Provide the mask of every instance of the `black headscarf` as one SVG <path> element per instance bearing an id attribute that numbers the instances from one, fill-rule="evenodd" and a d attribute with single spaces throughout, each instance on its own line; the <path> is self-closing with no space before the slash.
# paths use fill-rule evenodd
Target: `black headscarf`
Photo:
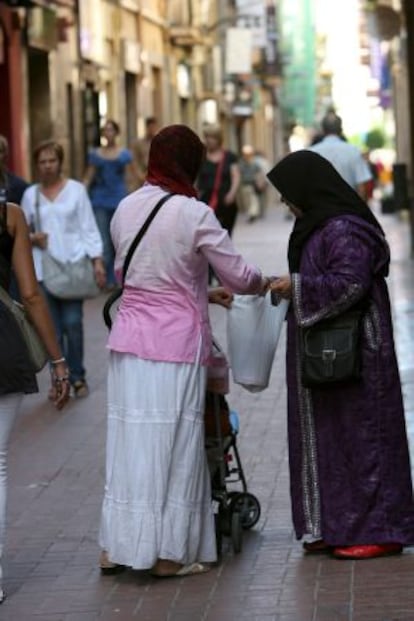
<path id="1" fill-rule="evenodd" d="M 289 241 L 288 256 L 289 268 L 291 273 L 299 271 L 301 254 L 306 241 L 314 231 L 331 218 L 346 215 L 351 215 L 362 219 L 377 229 L 378 233 L 384 238 L 384 233 L 379 223 L 368 206 L 357 193 L 340 175 L 328 160 L 316 153 L 308 150 L 299 150 L 288 155 L 279 162 L 267 175 L 270 181 L 285 199 L 300 209 L 303 213 L 303 217 L 297 218 Z"/>

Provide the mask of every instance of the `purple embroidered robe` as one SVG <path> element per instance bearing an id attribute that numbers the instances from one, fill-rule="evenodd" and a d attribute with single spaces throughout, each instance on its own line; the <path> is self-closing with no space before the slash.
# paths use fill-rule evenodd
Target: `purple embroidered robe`
<path id="1" fill-rule="evenodd" d="M 390 307 L 387 286 L 380 272 L 388 257 L 388 247 L 371 225 L 352 216 L 342 216 L 329 220 L 310 237 L 302 251 L 300 273 L 292 275 L 292 303 L 288 321 L 287 378 L 288 384 L 288 423 L 292 510 L 295 530 L 298 539 L 307 534 L 324 539 L 330 546 L 398 542 L 402 544 L 414 544 L 414 508 L 409 456 L 400 381 L 394 347 Z M 300 380 L 300 362 L 297 338 L 299 327 L 311 325 L 323 318 L 339 314 L 364 296 L 368 297 L 369 303 L 363 324 L 362 353 L 363 363 L 362 380 L 348 385 L 308 389 L 302 387 Z"/>

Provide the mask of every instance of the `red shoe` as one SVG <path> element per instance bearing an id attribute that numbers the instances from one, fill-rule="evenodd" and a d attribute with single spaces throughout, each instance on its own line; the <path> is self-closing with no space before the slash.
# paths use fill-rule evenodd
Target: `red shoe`
<path id="1" fill-rule="evenodd" d="M 333 557 L 340 559 L 358 560 L 363 559 L 369 559 L 393 555 L 400 554 L 404 548 L 401 544 L 393 543 L 387 544 L 380 544 L 360 545 L 334 548 L 333 553 Z"/>
<path id="2" fill-rule="evenodd" d="M 304 551 L 308 554 L 315 554 L 330 553 L 334 548 L 325 543 L 323 539 L 322 539 L 311 542 L 304 542 L 303 547 Z"/>

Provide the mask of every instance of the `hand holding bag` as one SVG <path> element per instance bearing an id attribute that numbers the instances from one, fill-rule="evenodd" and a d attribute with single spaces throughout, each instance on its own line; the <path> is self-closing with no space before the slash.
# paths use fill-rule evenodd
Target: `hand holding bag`
<path id="1" fill-rule="evenodd" d="M 96 297 L 101 292 L 96 282 L 93 266 L 90 257 L 85 256 L 74 262 L 62 262 L 53 257 L 47 250 L 42 250 L 42 259 L 43 283 L 48 292 L 58 298 L 66 300 L 77 299 L 86 299 Z M 36 197 L 35 201 L 36 219 L 36 227 L 37 231 L 41 231 L 40 213 L 40 198 L 39 187 L 36 185 Z"/>
<path id="2" fill-rule="evenodd" d="M 23 306 L 12 299 L 5 289 L 0 286 L 0 300 L 9 311 L 19 330 L 26 346 L 28 357 L 32 365 L 35 372 L 38 372 L 44 368 L 49 358 L 48 354 L 35 328 L 29 319 Z"/>
<path id="3" fill-rule="evenodd" d="M 228 352 L 230 365 L 235 383 L 240 384 L 251 392 L 259 392 L 268 387 L 274 357 L 289 304 L 288 300 L 281 300 L 277 306 L 272 306 L 270 293 L 265 296 L 236 295 L 227 316 Z"/>
<path id="4" fill-rule="evenodd" d="M 361 377 L 361 348 L 360 343 L 362 328 L 363 309 L 352 309 L 339 316 L 321 321 L 312 326 L 300 329 L 300 348 L 302 384 L 307 387 L 312 387 L 357 380 Z"/>

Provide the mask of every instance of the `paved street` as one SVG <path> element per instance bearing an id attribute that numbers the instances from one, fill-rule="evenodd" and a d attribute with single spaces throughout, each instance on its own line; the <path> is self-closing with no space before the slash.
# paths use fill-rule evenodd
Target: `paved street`
<path id="1" fill-rule="evenodd" d="M 8 537 L 4 563 L 5 582 L 8 598 L 0 609 L 0 619 L 18 621 L 129 621 L 354 621 L 414 621 L 414 549 L 406 550 L 401 557 L 361 562 L 348 562 L 316 557 L 304 558 L 291 530 L 286 437 L 286 395 L 284 379 L 284 348 L 282 343 L 277 354 L 269 390 L 253 395 L 236 386 L 232 386 L 228 403 L 240 413 L 241 427 L 239 446 L 250 490 L 261 500 L 262 515 L 258 525 L 245 535 L 242 554 L 235 556 L 225 544 L 222 563 L 206 575 L 178 579 L 157 580 L 141 572 L 129 571 L 115 577 L 101 577 L 97 565 L 99 552 L 97 538 L 104 469 L 106 352 L 104 346 L 106 334 L 100 315 L 102 299 L 86 304 L 86 359 L 91 389 L 90 398 L 72 402 L 64 412 L 56 413 L 46 400 L 46 377 L 41 378 L 42 393 L 25 399 L 21 415 L 13 436 L 10 458 L 10 489 Z M 414 263 L 409 260 L 408 225 L 392 215 L 382 219 L 392 245 L 393 261 L 389 285 L 393 302 L 397 343 L 406 400 L 407 422 L 414 456 Z M 241 217 L 235 236 L 235 242 L 248 258 L 259 264 L 267 274 L 286 273 L 285 248 L 291 222 L 285 219 L 282 211 L 273 209 L 265 220 L 248 226 Z M 213 309 L 213 322 L 218 339 L 225 345 L 225 310 Z"/>

